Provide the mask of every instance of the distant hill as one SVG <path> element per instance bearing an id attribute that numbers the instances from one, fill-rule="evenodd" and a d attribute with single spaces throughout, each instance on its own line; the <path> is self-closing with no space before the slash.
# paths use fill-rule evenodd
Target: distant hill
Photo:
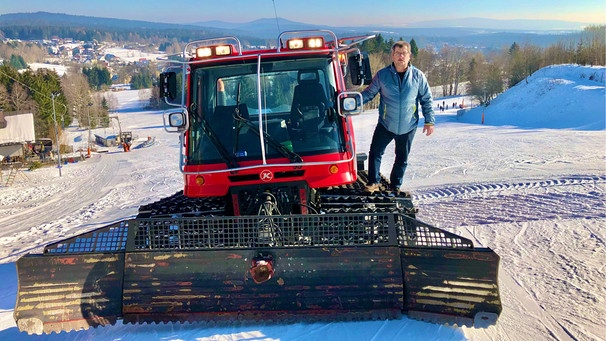
<path id="1" fill-rule="evenodd" d="M 483 31 L 493 32 L 515 32 L 540 33 L 545 34 L 557 32 L 570 32 L 579 31 L 593 23 L 583 22 L 573 22 L 557 20 L 531 20 L 527 19 L 511 20 L 502 20 L 482 18 L 463 18 L 440 20 L 422 21 L 400 26 L 352 26 L 338 27 L 326 25 L 316 25 L 297 22 L 281 18 L 265 18 L 245 23 L 235 23 L 220 21 L 205 21 L 192 23 L 192 25 L 229 29 L 260 31 L 272 30 L 276 31 L 278 22 L 281 30 L 292 30 L 316 28 L 333 28 L 360 31 L 395 31 L 425 29 L 430 36 L 443 35 L 451 29 L 456 29 L 451 34 L 456 35 L 476 33 Z"/>
<path id="2" fill-rule="evenodd" d="M 171 40 L 175 38 L 183 41 L 187 41 L 227 35 L 231 33 L 219 28 L 211 28 L 198 25 L 187 25 L 107 18 L 43 12 L 17 13 L 0 15 L 0 38 L 6 38 L 28 40 L 36 40 L 49 39 L 54 36 L 85 41 L 104 38 L 109 34 L 114 41 L 128 41 L 134 38 L 147 39 L 157 39 Z M 251 39 L 254 44 L 261 43 L 256 38 L 245 32 L 244 39 Z"/>
<path id="3" fill-rule="evenodd" d="M 534 42 L 538 45 L 545 46 L 549 45 L 568 34 L 578 34 L 588 23 L 547 20 L 499 20 L 480 18 L 469 18 L 446 20 L 417 22 L 404 26 L 341 26 L 315 25 L 292 21 L 282 18 L 264 18 L 245 23 L 232 23 L 220 21 L 207 21 L 192 23 L 204 27 L 211 27 L 251 33 L 262 38 L 275 38 L 278 34 L 278 24 L 280 30 L 329 29 L 340 35 L 347 34 L 356 34 L 379 33 L 388 38 L 414 37 L 417 42 L 437 43 L 443 41 L 448 41 L 456 43 L 476 45 L 480 43 L 484 45 L 501 47 L 514 41 Z"/>
<path id="4" fill-rule="evenodd" d="M 207 21 L 192 23 L 192 25 L 195 25 L 207 27 L 213 27 L 227 29 L 235 29 L 244 30 L 263 31 L 272 30 L 277 33 L 277 26 L 279 25 L 281 31 L 303 29 L 309 29 L 325 27 L 331 27 L 324 25 L 316 25 L 297 22 L 281 18 L 261 18 L 250 22 L 240 23 L 233 23 L 221 21 Z"/>
<path id="5" fill-rule="evenodd" d="M 421 22 L 407 26 L 399 27 L 369 26 L 348 26 L 338 27 L 326 25 L 315 25 L 292 21 L 282 18 L 264 18 L 245 23 L 230 23 L 219 21 L 209 21 L 192 23 L 187 25 L 73 15 L 43 12 L 17 13 L 0 15 L 0 37 L 29 40 L 48 39 L 53 35 L 90 41 L 95 35 L 103 37 L 107 32 L 118 40 L 123 40 L 135 34 L 142 38 L 157 37 L 168 39 L 176 38 L 183 41 L 228 35 L 235 35 L 252 44 L 262 44 L 268 41 L 275 41 L 280 31 L 293 30 L 324 29 L 332 30 L 339 36 L 352 36 L 372 33 L 380 34 L 386 38 L 409 40 L 413 37 L 420 47 L 431 45 L 439 46 L 443 44 L 471 46 L 487 50 L 498 49 L 516 42 L 530 43 L 543 47 L 548 46 L 562 39 L 579 34 L 583 24 L 560 21 L 518 20 L 500 20 L 472 18 Z"/>
<path id="6" fill-rule="evenodd" d="M 588 22 L 574 22 L 558 20 L 531 20 L 527 19 L 507 20 L 503 20 L 483 18 L 461 18 L 442 20 L 423 21 L 410 24 L 408 26 L 416 28 L 469 28 L 484 29 L 506 31 L 521 31 L 541 33 L 563 31 L 575 31 L 582 30 L 583 28 L 592 24 Z"/>
<path id="7" fill-rule="evenodd" d="M 121 29 L 130 28 L 146 28 L 163 29 L 181 27 L 179 28 L 188 27 L 188 25 L 181 25 L 141 21 L 109 18 L 96 17 L 44 12 L 35 12 L 31 13 L 17 13 L 0 15 L 0 27 L 13 26 L 38 26 L 42 25 L 49 26 L 60 26 L 71 25 L 93 27 L 91 28 L 103 27 L 107 28 L 112 27 Z M 199 28 L 199 26 L 192 26 L 191 27 Z"/>

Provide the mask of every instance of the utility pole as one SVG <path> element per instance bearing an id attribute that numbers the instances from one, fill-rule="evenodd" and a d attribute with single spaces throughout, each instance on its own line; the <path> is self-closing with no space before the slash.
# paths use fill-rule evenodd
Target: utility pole
<path id="1" fill-rule="evenodd" d="M 61 169 L 61 160 L 60 147 L 58 130 L 57 123 L 55 107 L 55 98 L 60 94 L 56 93 L 52 93 L 51 96 L 52 102 L 53 116 L 54 120 L 56 137 L 57 153 L 58 166 L 59 172 L 59 176 L 61 177 L 62 176 Z"/>
<path id="2" fill-rule="evenodd" d="M 483 104 L 481 120 L 481 124 L 483 125 L 485 120 L 485 109 L 487 105 L 486 102 L 487 102 L 486 97 L 486 83 L 483 83 Z"/>
<path id="3" fill-rule="evenodd" d="M 94 103 L 90 102 L 88 104 L 88 132 L 87 151 L 87 157 L 90 158 L 91 156 L 91 149 L 90 145 L 91 137 L 91 124 L 90 113 L 90 109 L 93 104 Z"/>

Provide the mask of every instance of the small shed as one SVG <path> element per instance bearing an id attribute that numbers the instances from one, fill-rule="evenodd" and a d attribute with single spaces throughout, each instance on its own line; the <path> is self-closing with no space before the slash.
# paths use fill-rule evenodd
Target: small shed
<path id="1" fill-rule="evenodd" d="M 116 135 L 110 135 L 105 137 L 95 134 L 95 142 L 98 144 L 106 147 L 115 146 L 117 145 L 117 139 Z"/>
<path id="2" fill-rule="evenodd" d="M 0 111 L 0 154 L 4 157 L 9 156 L 12 158 L 24 158 L 24 147 L 28 145 L 28 142 L 35 141 L 34 118 L 33 113 L 24 111 L 18 112 L 6 112 Z"/>

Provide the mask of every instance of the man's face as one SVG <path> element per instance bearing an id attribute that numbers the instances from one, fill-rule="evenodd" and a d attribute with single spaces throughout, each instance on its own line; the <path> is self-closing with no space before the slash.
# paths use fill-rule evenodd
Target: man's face
<path id="1" fill-rule="evenodd" d="M 399 66 L 405 67 L 408 66 L 410 59 L 410 52 L 406 46 L 402 46 L 404 47 L 396 47 L 392 52 L 392 60 L 397 68 Z"/>

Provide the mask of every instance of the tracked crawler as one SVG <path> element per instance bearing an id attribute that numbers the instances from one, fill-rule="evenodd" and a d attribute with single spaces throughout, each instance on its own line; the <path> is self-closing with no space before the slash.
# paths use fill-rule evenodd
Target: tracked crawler
<path id="1" fill-rule="evenodd" d="M 495 324 L 501 309 L 497 279 L 499 258 L 491 249 L 475 247 L 469 240 L 416 220 L 412 199 L 405 194 L 385 192 L 367 193 L 362 190 L 366 182 L 363 156 L 356 154 L 354 132 L 350 116 L 360 112 L 360 93 L 346 88 L 345 74 L 349 74 L 354 85 L 366 84 L 370 76 L 368 60 L 354 45 L 371 37 L 338 38 L 330 31 L 282 32 L 276 48 L 244 50 L 238 38 L 230 37 L 203 40 L 187 44 L 179 61 L 173 61 L 161 76 L 161 94 L 178 108 L 165 113 L 165 129 L 179 134 L 181 143 L 180 165 L 185 184 L 182 192 L 140 208 L 138 218 L 116 223 L 46 246 L 43 254 L 28 254 L 17 261 L 19 285 L 14 317 L 20 330 L 29 333 L 47 333 L 82 329 L 116 323 L 255 320 L 293 321 L 394 318 L 402 314 L 432 322 L 484 327 Z"/>

